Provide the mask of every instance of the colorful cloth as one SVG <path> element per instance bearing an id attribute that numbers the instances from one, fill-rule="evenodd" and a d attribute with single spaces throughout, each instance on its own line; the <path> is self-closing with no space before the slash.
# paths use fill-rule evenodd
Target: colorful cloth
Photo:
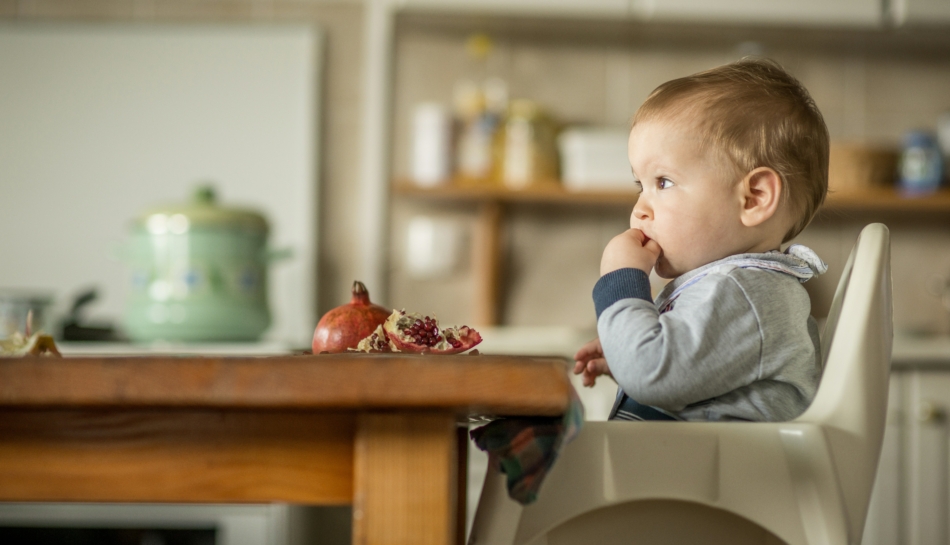
<path id="1" fill-rule="evenodd" d="M 499 418 L 470 432 L 472 438 L 480 449 L 488 453 L 490 466 L 505 473 L 509 497 L 525 505 L 535 501 L 544 479 L 557 458 L 561 449 L 576 436 L 583 424 L 584 418 L 584 407 L 572 387 L 569 407 L 563 416 L 551 417 L 511 417 Z"/>
<path id="2" fill-rule="evenodd" d="M 645 421 L 677 421 L 682 420 L 674 415 L 662 409 L 641 404 L 624 394 L 619 396 L 619 403 L 616 410 L 612 410 L 610 420 Z M 618 387 L 618 392 L 623 392 Z"/>

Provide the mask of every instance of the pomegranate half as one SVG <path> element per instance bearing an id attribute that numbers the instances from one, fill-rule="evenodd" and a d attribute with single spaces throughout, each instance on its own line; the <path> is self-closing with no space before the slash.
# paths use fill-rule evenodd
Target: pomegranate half
<path id="1" fill-rule="evenodd" d="M 418 353 L 447 354 L 456 354 L 471 349 L 482 341 L 481 335 L 475 330 L 467 326 L 451 327 L 440 328 L 435 318 L 415 313 L 408 313 L 403 310 L 393 312 L 384 323 L 382 328 L 389 340 L 389 345 L 394 351 Z"/>
<path id="2" fill-rule="evenodd" d="M 318 354 L 324 352 L 335 353 L 344 352 L 350 349 L 355 349 L 361 340 L 369 335 L 387 320 L 390 314 L 390 310 L 370 302 L 368 291 L 363 283 L 355 280 L 352 290 L 352 297 L 349 303 L 336 307 L 322 316 L 315 329 L 312 344 L 313 353 Z"/>

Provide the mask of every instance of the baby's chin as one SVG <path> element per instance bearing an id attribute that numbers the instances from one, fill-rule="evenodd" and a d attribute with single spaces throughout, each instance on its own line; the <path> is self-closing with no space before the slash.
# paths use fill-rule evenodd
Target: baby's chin
<path id="1" fill-rule="evenodd" d="M 654 268 L 655 274 L 661 278 L 666 279 L 673 279 L 681 275 L 684 271 L 677 270 L 674 266 L 664 259 L 662 252 Z"/>

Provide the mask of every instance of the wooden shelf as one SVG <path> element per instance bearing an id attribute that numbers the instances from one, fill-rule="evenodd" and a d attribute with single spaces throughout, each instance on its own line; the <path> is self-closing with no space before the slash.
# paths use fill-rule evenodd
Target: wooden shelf
<path id="1" fill-rule="evenodd" d="M 493 201 L 501 203 L 541 203 L 631 206 L 637 201 L 637 194 L 634 190 L 626 191 L 572 191 L 565 188 L 557 181 L 544 182 L 523 190 L 512 190 L 502 187 L 483 187 L 447 184 L 429 188 L 419 187 L 405 180 L 394 184 L 394 193 L 401 196 L 437 200 L 446 200 L 464 202 L 482 202 Z"/>
<path id="2" fill-rule="evenodd" d="M 889 187 L 882 187 L 856 191 L 829 192 L 826 202 L 821 210 L 842 211 L 914 212 L 950 212 L 950 190 L 944 189 L 932 194 L 917 196 L 909 196 L 902 194 L 899 190 Z"/>
<path id="3" fill-rule="evenodd" d="M 447 184 L 430 188 L 416 186 L 405 180 L 394 184 L 394 193 L 399 196 L 431 200 L 479 203 L 491 202 L 504 203 L 542 203 L 577 205 L 591 205 L 629 207 L 636 203 L 637 195 L 634 191 L 571 191 L 555 182 L 549 182 L 522 190 L 511 190 L 501 187 L 479 187 Z M 905 196 L 896 188 L 883 187 L 857 191 L 831 191 L 821 211 L 933 212 L 950 212 L 950 189 L 945 189 L 932 194 L 919 196 Z"/>

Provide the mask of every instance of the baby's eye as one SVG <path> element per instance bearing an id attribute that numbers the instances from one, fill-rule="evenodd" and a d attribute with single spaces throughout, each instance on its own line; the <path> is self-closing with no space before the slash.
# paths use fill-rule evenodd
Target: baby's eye
<path id="1" fill-rule="evenodd" d="M 635 179 L 633 182 L 638 192 L 642 192 L 643 189 L 641 181 Z"/>
<path id="2" fill-rule="evenodd" d="M 673 186 L 674 184 L 672 181 L 666 178 L 659 178 L 658 181 L 658 185 L 659 189 L 667 189 Z"/>

